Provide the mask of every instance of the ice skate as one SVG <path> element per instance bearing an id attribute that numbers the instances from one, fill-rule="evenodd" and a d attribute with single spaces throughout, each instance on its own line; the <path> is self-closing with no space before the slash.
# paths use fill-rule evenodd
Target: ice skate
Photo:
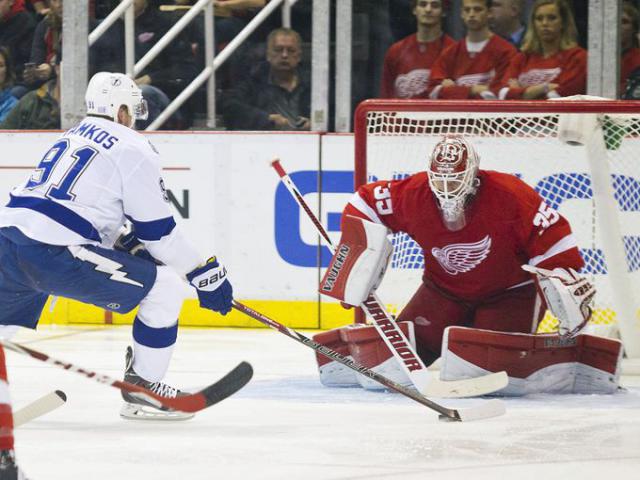
<path id="1" fill-rule="evenodd" d="M 2 450 L 0 453 L 0 479 L 5 480 L 28 480 L 21 471 L 15 462 L 15 455 L 13 450 Z"/>
<path id="2" fill-rule="evenodd" d="M 120 411 L 120 416 L 127 419 L 142 420 L 159 420 L 163 421 L 170 420 L 186 420 L 192 418 L 195 414 L 163 409 L 159 409 L 151 404 L 139 398 L 134 397 L 128 392 L 122 391 L 122 396 L 125 402 Z M 179 390 L 161 382 L 150 382 L 140 377 L 133 368 L 133 351 L 131 347 L 127 347 L 124 380 L 129 383 L 141 386 L 161 396 L 173 398 L 182 394 Z"/>

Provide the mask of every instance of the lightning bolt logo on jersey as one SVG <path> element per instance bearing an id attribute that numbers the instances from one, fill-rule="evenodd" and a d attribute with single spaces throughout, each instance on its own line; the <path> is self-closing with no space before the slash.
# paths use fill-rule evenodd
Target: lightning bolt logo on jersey
<path id="1" fill-rule="evenodd" d="M 121 270 L 124 266 L 122 264 L 108 258 L 100 255 L 97 253 L 78 246 L 70 246 L 68 248 L 74 258 L 84 261 L 89 262 L 95 265 L 95 270 L 110 275 L 110 279 L 114 281 L 140 287 L 143 287 L 143 284 L 127 277 L 127 272 Z"/>

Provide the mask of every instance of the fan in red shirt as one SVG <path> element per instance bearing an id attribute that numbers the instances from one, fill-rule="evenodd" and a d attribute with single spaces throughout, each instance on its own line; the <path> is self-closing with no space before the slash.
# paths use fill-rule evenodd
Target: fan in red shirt
<path id="1" fill-rule="evenodd" d="M 596 292 L 593 286 L 577 272 L 584 264 L 568 221 L 544 201 L 536 191 L 514 175 L 479 169 L 479 156 L 469 141 L 462 136 L 445 136 L 435 147 L 427 163 L 427 170 L 400 180 L 380 180 L 360 187 L 343 210 L 341 241 L 321 283 L 320 292 L 350 305 L 360 305 L 383 274 L 390 247 L 380 243 L 379 237 L 388 231 L 406 233 L 423 251 L 425 268 L 421 284 L 397 318 L 409 340 L 414 339 L 416 351 L 427 366 L 442 355 L 443 380 L 467 378 L 505 369 L 511 378 L 505 394 L 520 395 L 534 391 L 557 392 L 556 385 L 568 385 L 561 392 L 612 392 L 618 387 L 610 378 L 617 370 L 621 356 L 621 342 L 584 335 L 577 341 L 576 336 L 591 316 L 590 302 Z M 403 383 L 403 376 L 389 363 L 391 354 L 373 327 L 359 325 L 321 333 L 313 338 L 349 354 L 369 368 L 378 368 L 395 381 Z M 583 367 L 584 372 L 599 371 L 588 384 L 577 388 L 571 381 L 584 351 L 594 347 L 607 352 L 602 363 Z M 560 336 L 544 337 L 533 335 L 545 312 L 545 304 L 558 319 Z M 328 386 L 345 384 L 334 365 L 319 360 L 321 379 Z M 356 295 L 360 285 L 367 285 L 365 295 Z M 481 352 L 465 358 L 465 352 Z M 540 377 L 554 380 L 540 383 Z M 539 371 L 552 366 L 544 375 Z"/>
<path id="2" fill-rule="evenodd" d="M 620 71 L 620 78 L 621 82 L 620 89 L 620 95 L 624 95 L 627 87 L 627 82 L 632 73 L 640 68 L 640 52 L 638 34 L 640 27 L 640 16 L 638 11 L 634 6 L 629 3 L 624 3 L 621 18 L 621 45 L 622 55 Z M 638 99 L 634 94 L 631 98 Z M 640 74 L 640 71 L 635 74 Z"/>
<path id="3" fill-rule="evenodd" d="M 412 11 L 416 18 L 417 24 L 417 32 L 392 45 L 386 53 L 383 68 L 380 93 L 380 98 L 412 98 L 423 94 L 428 88 L 431 67 L 443 49 L 453 44 L 453 40 L 442 32 L 442 22 L 444 7 L 442 0 L 412 0 Z"/>
<path id="4" fill-rule="evenodd" d="M 510 43 L 499 36 L 492 33 L 489 28 L 489 0 L 463 0 L 461 16 L 467 29 L 467 36 L 443 51 L 432 67 L 429 97 L 435 99 L 463 99 L 467 98 L 486 99 L 496 99 L 495 95 L 492 91 L 493 87 L 498 85 L 507 69 L 510 58 L 518 52 Z"/>
<path id="5" fill-rule="evenodd" d="M 534 5 L 522 48 L 522 52 L 512 59 L 498 94 L 499 99 L 547 99 L 582 94 L 586 93 L 587 52 L 577 45 L 577 30 L 571 9 L 565 0 L 537 0 Z"/>

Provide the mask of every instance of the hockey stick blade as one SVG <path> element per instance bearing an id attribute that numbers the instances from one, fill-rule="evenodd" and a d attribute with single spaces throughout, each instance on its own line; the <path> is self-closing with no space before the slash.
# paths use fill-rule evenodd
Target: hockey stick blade
<path id="1" fill-rule="evenodd" d="M 425 396 L 447 398 L 457 398 L 486 395 L 497 391 L 507 386 L 508 382 L 508 376 L 505 371 L 501 371 L 470 379 L 466 379 L 451 381 L 443 381 L 433 377 L 430 382 L 422 392 Z"/>
<path id="2" fill-rule="evenodd" d="M 41 397 L 13 413 L 13 420 L 15 428 L 19 427 L 58 408 L 66 403 L 67 398 L 65 393 L 60 390 L 56 390 Z"/>
<path id="3" fill-rule="evenodd" d="M 506 413 L 505 404 L 500 400 L 494 399 L 484 401 L 480 406 L 454 410 L 456 419 L 449 416 L 440 414 L 439 419 L 443 421 L 460 421 L 465 422 L 481 420 L 500 416 Z"/>
<path id="4" fill-rule="evenodd" d="M 487 380 L 482 377 L 460 380 L 453 382 L 445 382 L 435 378 L 430 373 L 406 337 L 375 292 L 372 292 L 360 306 L 373 321 L 374 326 L 417 390 L 429 396 L 448 397 L 466 397 L 482 395 L 494 392 L 506 386 L 508 381 L 506 373 L 502 372 L 488 375 Z M 305 201 L 302 195 L 278 159 L 272 160 L 271 165 L 279 176 L 283 184 L 307 216 L 333 253 L 336 248 L 325 229 Z"/>
<path id="5" fill-rule="evenodd" d="M 55 359 L 43 353 L 9 341 L 3 338 L 0 343 L 5 348 L 21 354 L 26 355 L 59 368 L 72 371 L 99 383 L 111 386 L 138 396 L 159 406 L 188 413 L 195 413 L 219 402 L 232 395 L 246 385 L 253 376 L 253 370 L 250 364 L 243 361 L 217 382 L 195 393 L 183 395 L 173 398 L 163 397 L 143 387 L 119 380 L 81 368 L 73 364 Z"/>
<path id="6" fill-rule="evenodd" d="M 450 409 L 428 399 L 413 389 L 405 387 L 366 367 L 317 342 L 253 309 L 234 300 L 233 308 L 277 331 L 318 352 L 326 357 L 376 381 L 390 389 L 399 393 L 439 413 L 441 417 L 451 421 L 467 421 L 483 419 L 504 414 L 505 410 L 503 403 L 498 400 L 485 401 L 480 406 L 463 409 Z"/>

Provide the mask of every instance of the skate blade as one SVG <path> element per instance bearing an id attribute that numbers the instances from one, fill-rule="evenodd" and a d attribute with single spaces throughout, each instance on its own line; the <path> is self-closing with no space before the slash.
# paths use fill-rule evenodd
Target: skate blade
<path id="1" fill-rule="evenodd" d="M 125 419 L 129 420 L 162 421 L 183 421 L 193 418 L 196 414 L 176 411 L 163 411 L 155 409 L 154 408 L 136 404 L 124 403 L 120 411 L 120 416 Z"/>

